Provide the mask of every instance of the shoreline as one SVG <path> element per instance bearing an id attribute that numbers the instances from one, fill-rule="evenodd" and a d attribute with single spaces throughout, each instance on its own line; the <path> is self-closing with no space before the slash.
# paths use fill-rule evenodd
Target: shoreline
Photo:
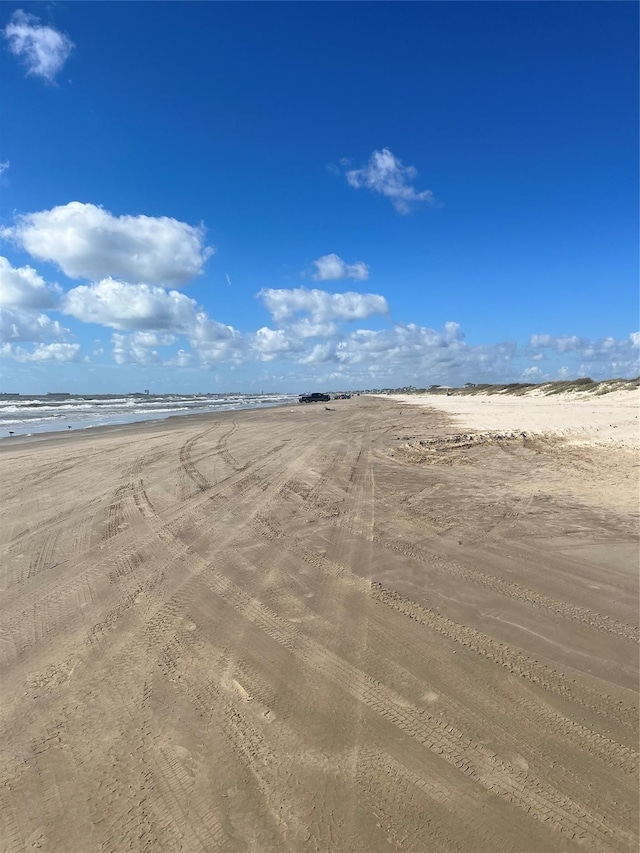
<path id="1" fill-rule="evenodd" d="M 39 442 L 61 440 L 73 436 L 86 438 L 116 432 L 140 431 L 164 425 L 174 426 L 178 422 L 206 418 L 219 418 L 224 415 L 238 415 L 242 412 L 256 412 L 297 405 L 297 401 L 293 403 L 280 403 L 235 409 L 227 409 L 209 412 L 170 415 L 160 418 L 151 418 L 142 420 L 82 427 L 75 427 L 70 430 L 54 430 L 0 437 L 0 454 L 6 449 L 7 445 L 14 446 L 31 445 Z"/>

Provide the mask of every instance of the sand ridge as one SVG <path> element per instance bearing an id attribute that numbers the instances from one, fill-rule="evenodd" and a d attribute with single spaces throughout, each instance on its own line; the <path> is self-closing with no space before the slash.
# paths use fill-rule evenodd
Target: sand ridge
<path id="1" fill-rule="evenodd" d="M 67 853 L 134 850 L 243 851 L 631 851 L 638 843 L 637 664 L 637 469 L 619 489 L 601 488 L 615 458 L 627 470 L 630 452 L 616 447 L 569 447 L 562 439 L 510 434 L 497 427 L 463 429 L 448 413 L 365 396 L 325 406 L 290 406 L 10 443 L 0 446 L 2 501 L 0 584 L 2 591 L 2 756 L 0 809 L 2 848 L 13 852 L 40 848 Z"/>

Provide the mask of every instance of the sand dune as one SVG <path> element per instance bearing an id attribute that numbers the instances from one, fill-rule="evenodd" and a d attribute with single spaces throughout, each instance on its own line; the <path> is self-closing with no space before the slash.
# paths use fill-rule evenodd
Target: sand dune
<path id="1" fill-rule="evenodd" d="M 627 446 L 577 446 L 534 427 L 531 413 L 499 423 L 494 399 L 475 420 L 444 397 L 428 409 L 372 396 L 320 406 L 286 407 L 7 442 L 1 444 L 2 723 L 1 848 L 12 853 L 37 848 L 64 853 L 139 851 L 469 851 L 636 851 L 638 840 L 637 454 Z M 585 407 L 581 423 L 589 433 L 592 413 Z"/>

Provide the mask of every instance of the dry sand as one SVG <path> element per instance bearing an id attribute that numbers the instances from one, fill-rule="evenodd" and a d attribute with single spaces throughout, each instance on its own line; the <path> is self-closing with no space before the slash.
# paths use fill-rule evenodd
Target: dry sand
<path id="1" fill-rule="evenodd" d="M 490 416 L 473 432 L 437 409 L 365 397 L 330 404 L 235 413 L 1 443 L 2 709 L 1 850 L 82 853 L 128 851 L 413 851 L 482 853 L 560 851 L 636 851 L 638 840 L 638 689 L 637 453 L 622 447 L 571 446 L 563 438 L 509 435 Z M 514 429 L 528 430 L 524 414 Z"/>
<path id="2" fill-rule="evenodd" d="M 445 396 L 437 394 L 391 395 L 392 399 L 417 405 L 434 407 L 453 416 L 456 422 L 467 428 L 516 431 L 525 430 L 531 434 L 545 434 L 565 437 L 571 444 L 588 446 L 609 445 L 638 449 L 640 434 L 640 393 L 624 390 L 601 395 L 578 391 L 539 397 L 535 391 L 522 396 L 507 394 L 482 394 Z"/>

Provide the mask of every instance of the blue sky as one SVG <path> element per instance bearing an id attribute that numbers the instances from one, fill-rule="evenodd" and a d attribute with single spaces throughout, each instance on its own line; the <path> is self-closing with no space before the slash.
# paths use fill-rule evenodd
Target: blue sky
<path id="1" fill-rule="evenodd" d="M 627 2 L 521 3 L 3 3 L 0 67 L 4 113 L 0 151 L 0 211 L 1 389 L 33 393 L 59 389 L 77 392 L 275 390 L 334 389 L 638 375 L 638 6 Z"/>

